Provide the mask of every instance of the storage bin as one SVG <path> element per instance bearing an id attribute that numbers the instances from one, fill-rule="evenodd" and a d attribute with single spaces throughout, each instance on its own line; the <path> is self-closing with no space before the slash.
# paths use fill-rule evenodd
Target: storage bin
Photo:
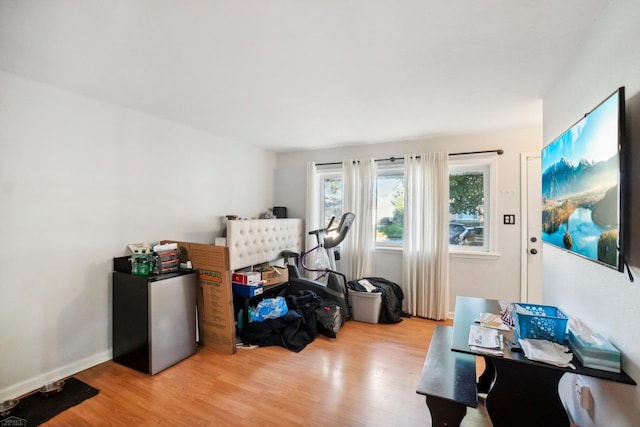
<path id="1" fill-rule="evenodd" d="M 529 339 L 542 339 L 556 342 L 561 344 L 565 342 L 568 318 L 566 314 L 556 307 L 550 306 L 521 303 L 515 303 L 514 329 L 520 338 Z M 522 313 L 518 311 L 518 306 L 531 313 L 531 314 Z"/>
<path id="2" fill-rule="evenodd" d="M 246 297 L 251 297 L 256 296 L 262 294 L 264 289 L 262 285 L 247 285 L 232 283 L 232 290 L 233 294 Z"/>
<path id="3" fill-rule="evenodd" d="M 380 314 L 382 299 L 382 292 L 361 292 L 350 290 L 349 293 L 349 300 L 352 310 L 352 319 L 357 321 L 369 323 L 378 323 Z"/>

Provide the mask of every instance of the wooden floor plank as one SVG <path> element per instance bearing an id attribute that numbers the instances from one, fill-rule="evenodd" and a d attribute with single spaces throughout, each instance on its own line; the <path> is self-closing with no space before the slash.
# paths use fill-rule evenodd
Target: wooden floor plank
<path id="1" fill-rule="evenodd" d="M 371 324 L 353 321 L 346 322 L 335 340 L 320 336 L 298 354 L 279 347 L 240 349 L 236 355 L 221 355 L 205 347 L 200 347 L 195 355 L 153 376 L 147 375 L 110 361 L 77 374 L 77 378 L 99 389 L 98 395 L 62 413 L 48 422 L 46 426 L 91 426 L 104 425 L 123 426 L 170 425 L 263 426 L 430 426 L 430 416 L 423 396 L 417 395 L 415 391 L 431 336 L 436 325 L 452 322 L 437 322 L 413 317 L 393 325 Z M 491 426 L 482 403 L 477 410 L 470 409 L 462 425 L 466 427 Z"/>

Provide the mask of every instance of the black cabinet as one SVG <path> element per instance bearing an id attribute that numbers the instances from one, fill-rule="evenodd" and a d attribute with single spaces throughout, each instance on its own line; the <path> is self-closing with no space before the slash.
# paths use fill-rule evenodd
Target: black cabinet
<path id="1" fill-rule="evenodd" d="M 113 271 L 113 361 L 152 375 L 192 355 L 196 350 L 196 275 L 194 271 L 189 270 L 155 276 L 138 276 L 125 272 Z"/>

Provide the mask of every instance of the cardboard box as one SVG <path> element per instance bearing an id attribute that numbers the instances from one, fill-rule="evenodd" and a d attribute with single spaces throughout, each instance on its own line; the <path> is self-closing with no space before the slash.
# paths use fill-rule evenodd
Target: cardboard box
<path id="1" fill-rule="evenodd" d="M 179 255 L 190 261 L 197 272 L 198 281 L 197 300 L 200 343 L 222 353 L 231 354 L 236 353 L 236 344 L 234 312 L 228 249 L 227 247 L 185 242 L 177 242 Z"/>
<path id="2" fill-rule="evenodd" d="M 232 283 L 233 294 L 247 297 L 251 297 L 263 294 L 264 287 L 261 285 L 246 285 L 242 284 Z"/>
<path id="3" fill-rule="evenodd" d="M 262 280 L 266 280 L 265 286 L 273 285 L 288 282 L 288 270 L 285 266 L 284 268 L 281 267 L 271 267 L 261 272 L 261 276 Z M 278 275 L 272 268 L 278 269 L 277 270 L 280 274 Z"/>
<path id="4" fill-rule="evenodd" d="M 247 285 L 255 285 L 259 283 L 262 278 L 260 272 L 256 271 L 251 271 L 249 272 L 234 272 L 232 276 L 232 282 L 235 283 Z"/>

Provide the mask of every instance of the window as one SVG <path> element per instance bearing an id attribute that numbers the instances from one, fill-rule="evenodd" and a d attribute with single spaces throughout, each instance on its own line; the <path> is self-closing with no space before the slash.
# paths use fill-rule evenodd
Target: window
<path id="1" fill-rule="evenodd" d="M 449 243 L 451 252 L 491 252 L 494 240 L 491 234 L 495 227 L 493 223 L 494 201 L 495 193 L 493 189 L 496 160 L 492 158 L 471 158 L 467 159 L 449 159 L 450 181 L 450 204 Z M 404 216 L 404 169 L 396 164 L 387 166 L 379 164 L 376 188 L 376 244 L 380 247 L 402 247 Z M 319 171 L 322 197 L 321 216 L 325 227 L 333 215 L 339 220 L 342 214 L 343 179 L 340 169 Z"/>
<path id="2" fill-rule="evenodd" d="M 333 171 L 320 174 L 321 192 L 323 199 L 321 206 L 321 215 L 323 227 L 327 226 L 332 216 L 335 216 L 336 220 L 339 220 L 342 215 L 343 184 L 343 180 L 341 172 Z"/>
<path id="3" fill-rule="evenodd" d="M 403 229 L 404 213 L 404 173 L 402 167 L 394 166 L 394 168 L 379 166 L 376 184 L 376 244 L 388 246 L 401 246 Z M 321 211 L 321 218 L 325 227 L 333 215 L 338 219 L 342 216 L 343 179 L 341 171 L 337 170 L 319 171 L 322 198 Z"/>
<path id="4" fill-rule="evenodd" d="M 454 252 L 490 252 L 492 245 L 491 232 L 494 228 L 492 221 L 493 203 L 492 178 L 495 167 L 495 162 L 494 158 L 486 159 L 473 158 L 464 160 L 450 160 L 449 164 L 450 178 L 450 199 L 449 210 L 450 214 L 449 233 L 450 250 Z"/>
<path id="5" fill-rule="evenodd" d="M 396 166 L 395 168 L 387 168 L 379 167 L 376 185 L 376 244 L 381 244 L 387 246 L 402 246 L 403 236 L 404 210 L 404 174 L 403 169 Z"/>

